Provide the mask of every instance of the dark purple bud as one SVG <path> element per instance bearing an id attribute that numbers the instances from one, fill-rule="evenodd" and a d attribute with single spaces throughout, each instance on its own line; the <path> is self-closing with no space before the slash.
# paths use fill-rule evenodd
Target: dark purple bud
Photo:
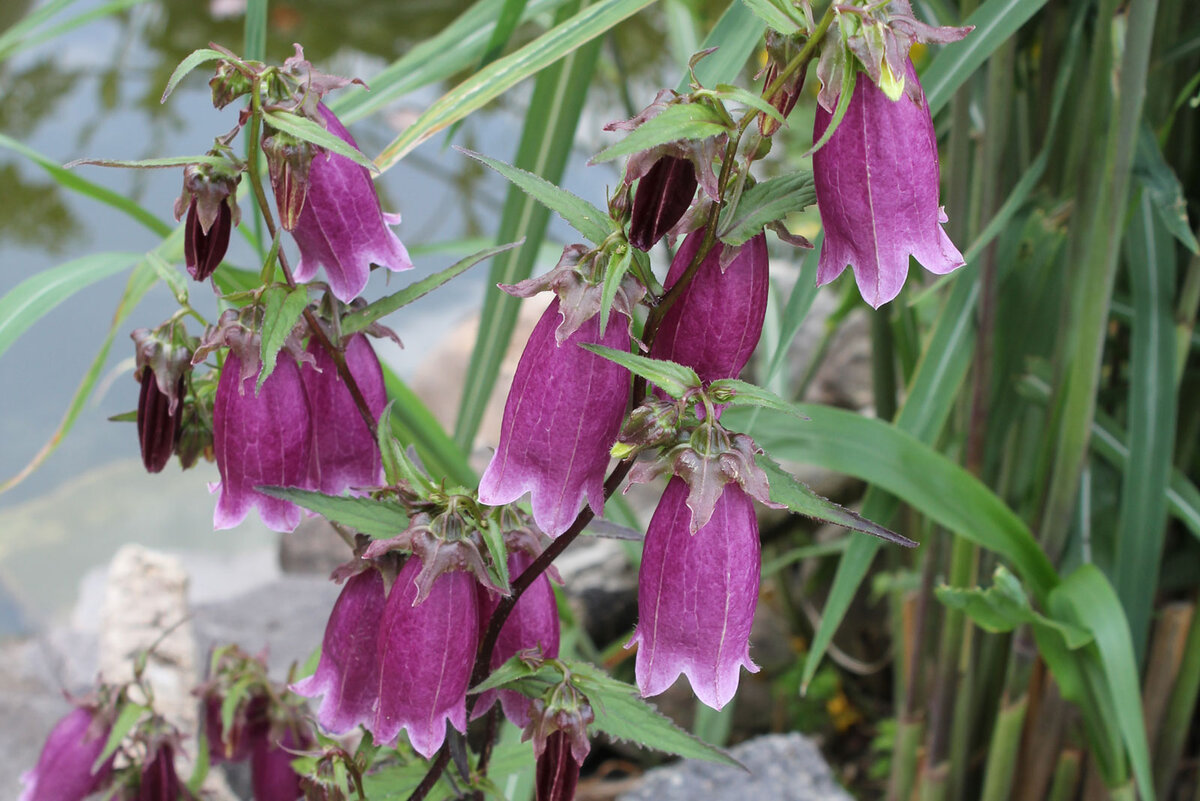
<path id="1" fill-rule="evenodd" d="M 395 743 L 401 729 L 406 729 L 413 748 L 428 759 L 443 745 L 447 720 L 460 732 L 466 731 L 466 695 L 478 640 L 478 610 L 474 579 L 471 574 L 458 570 L 440 574 L 434 581 L 426 599 L 417 604 L 417 576 L 422 568 L 420 557 L 410 557 L 397 577 L 388 598 L 379 632 L 378 647 L 379 675 L 377 717 L 370 728 L 377 743 Z"/>
<path id="2" fill-rule="evenodd" d="M 267 715 L 268 703 L 265 695 L 256 693 L 243 700 L 235 709 L 228 732 L 223 726 L 222 711 L 224 696 L 218 693 L 210 693 L 204 697 L 205 725 L 205 736 L 208 742 L 210 761 L 214 764 L 242 762 L 250 756 L 255 743 L 265 734 L 268 723 Z"/>
<path id="3" fill-rule="evenodd" d="M 367 283 L 371 264 L 377 264 L 393 271 L 412 269 L 412 264 L 406 249 L 388 226 L 399 220 L 385 217 L 368 170 L 350 159 L 333 153 L 320 152 L 312 159 L 305 201 L 292 232 L 300 251 L 300 260 L 295 271 L 296 281 L 308 281 L 323 267 L 332 292 L 341 301 L 348 302 L 359 295 Z M 329 132 L 357 148 L 354 139 L 333 113 L 323 105 L 318 105 L 318 111 Z"/>
<path id="4" fill-rule="evenodd" d="M 673 361 L 692 367 L 704 382 L 736 377 L 748 361 L 759 341 L 765 316 L 769 279 L 768 256 L 765 235 L 760 233 L 739 247 L 727 267 L 721 268 L 722 245 L 718 241 L 700 265 L 691 282 L 665 314 L 650 351 L 650 357 Z M 681 278 L 698 252 L 704 238 L 704 229 L 690 233 L 678 250 L 666 278 L 668 290 Z"/>
<path id="5" fill-rule="evenodd" d="M 232 227 L 240 222 L 240 212 L 236 206 L 235 193 L 241 176 L 235 173 L 227 174 L 217 167 L 206 165 L 192 165 L 185 168 L 183 193 L 175 202 L 175 219 L 182 217 L 185 209 L 187 214 L 184 235 L 185 262 L 190 275 L 197 281 L 206 281 L 219 265 L 227 250 Z"/>
<path id="6" fill-rule="evenodd" d="M 308 189 L 310 168 L 317 150 L 308 141 L 298 139 L 282 132 L 274 132 L 262 140 L 262 148 L 266 156 L 270 179 L 274 193 L 281 226 L 291 232 L 297 223 L 304 205 Z"/>
<path id="7" fill-rule="evenodd" d="M 875 308 L 897 297 L 906 279 L 910 255 L 931 273 L 946 274 L 964 265 L 964 259 L 941 227 L 946 218 L 939 204 L 939 170 L 936 137 L 930 111 L 910 60 L 906 65 L 909 87 L 915 87 L 918 100 L 905 93 L 892 100 L 866 74 L 860 73 L 843 119 L 827 143 L 813 154 L 813 177 L 824 234 L 816 279 L 819 286 L 833 281 L 850 265 L 863 299 Z M 813 140 L 819 140 L 832 120 L 832 110 L 817 105 Z"/>
<path id="8" fill-rule="evenodd" d="M 378 639 L 386 598 L 383 576 L 378 570 L 372 568 L 363 571 L 347 580 L 334 606 L 325 631 L 320 660 L 313 675 L 294 684 L 291 689 L 299 695 L 311 698 L 324 696 L 316 716 L 322 727 L 335 734 L 345 733 L 359 724 L 372 725 L 374 718 L 374 707 L 379 691 L 379 664 L 377 660 Z"/>
<path id="9" fill-rule="evenodd" d="M 668 155 L 660 158 L 640 180 L 634 198 L 630 224 L 629 243 L 643 251 L 649 251 L 682 217 L 694 199 L 698 185 L 693 164 L 686 159 Z"/>
<path id="10" fill-rule="evenodd" d="M 348 487 L 364 487 L 381 484 L 383 477 L 381 458 L 373 433 L 366 425 L 349 389 L 338 372 L 333 358 L 313 337 L 306 348 L 313 358 L 313 364 L 302 368 L 301 373 L 313 418 L 313 444 L 310 481 L 314 487 L 327 494 L 339 495 Z M 345 341 L 344 356 L 348 370 L 362 394 L 374 420 L 378 420 L 388 400 L 380 364 L 367 337 L 357 333 Z"/>
<path id="11" fill-rule="evenodd" d="M 254 801 L 297 801 L 302 795 L 299 777 L 291 767 L 291 762 L 298 756 L 293 752 L 305 750 L 311 746 L 311 737 L 306 731 L 287 728 L 277 740 L 265 735 L 255 743 L 251 759 L 251 775 Z"/>
<path id="12" fill-rule="evenodd" d="M 78 801 L 104 787 L 112 774 L 113 758 L 108 760 L 93 774 L 93 765 L 103 751 L 109 732 L 109 726 L 97 717 L 96 710 L 81 706 L 75 709 L 57 723 L 46 740 L 36 766 L 21 776 L 24 789 L 18 801 Z"/>
<path id="13" fill-rule="evenodd" d="M 782 35 L 772 29 L 768 29 L 766 43 L 768 62 L 764 72 L 763 99 L 780 112 L 783 117 L 787 118 L 796 105 L 803 87 L 807 70 L 807 64 L 788 78 L 774 93 L 768 94 L 769 90 L 792 59 L 800 53 L 801 43 L 797 38 Z M 760 111 L 757 120 L 760 132 L 765 138 L 772 135 L 782 126 L 778 120 Z"/>
<path id="14" fill-rule="evenodd" d="M 586 499 L 598 516 L 604 505 L 603 485 L 611 447 L 618 434 L 628 398 L 630 376 L 627 370 L 578 346 L 588 342 L 618 349 L 629 348 L 627 327 L 618 323 L 615 311 L 611 316 L 604 337 L 599 336 L 599 316 L 590 319 L 561 344 L 556 344 L 555 333 L 560 317 L 557 298 L 547 309 L 533 331 L 518 364 L 504 412 L 499 445 L 480 482 L 479 500 L 493 506 L 510 503 L 530 491 L 534 521 L 552 538 L 568 530 Z"/>
<path id="15" fill-rule="evenodd" d="M 536 766 L 536 801 L 573 801 L 582 764 L 573 756 L 571 739 L 564 731 L 558 730 L 548 736 L 545 749 L 537 759 Z"/>
<path id="16" fill-rule="evenodd" d="M 212 227 L 206 231 L 202 228 L 196 208 L 197 204 L 194 198 L 189 207 L 184 238 L 185 260 L 189 274 L 197 281 L 206 281 L 219 265 L 227 250 L 230 238 L 232 215 L 227 204 L 221 204 L 217 217 Z"/>
<path id="17" fill-rule="evenodd" d="M 299 369 L 291 357 L 281 359 L 256 396 L 255 391 L 259 369 L 242 378 L 242 364 L 237 354 L 231 350 L 222 369 L 213 408 L 213 440 L 215 456 L 221 476 L 220 495 L 214 515 L 214 528 L 230 528 L 242 522 L 253 507 L 257 507 L 263 523 L 273 531 L 292 531 L 301 520 L 301 510 L 292 503 L 265 495 L 253 489 L 260 485 L 312 488 L 308 478 L 312 439 L 311 416 Z"/>
<path id="18" fill-rule="evenodd" d="M 182 409 L 178 407 L 172 415 L 170 398 L 159 390 L 153 370 L 147 366 L 141 370 L 141 388 L 137 411 L 137 429 L 142 459 L 147 472 L 159 473 L 165 466 L 173 453 L 181 432 Z M 183 377 L 178 379 L 177 394 L 183 396 Z"/>
<path id="19" fill-rule="evenodd" d="M 137 801 L 181 801 L 185 798 L 191 798 L 191 793 L 186 793 L 186 788 L 182 785 L 175 769 L 173 747 L 167 742 L 161 742 L 156 749 L 153 759 L 143 767 L 138 786 Z"/>
<path id="20" fill-rule="evenodd" d="M 757 521 L 752 500 L 737 484 L 727 484 L 709 521 L 692 534 L 687 484 L 677 476 L 668 484 L 648 528 L 639 576 L 639 624 L 630 645 L 638 644 L 635 674 L 642 695 L 654 696 L 668 689 L 682 673 L 687 676 L 698 699 L 712 708 L 721 709 L 736 693 L 741 666 L 752 672 L 759 670 L 749 657 L 749 638 L 758 596 L 760 573 L 760 556 Z"/>
<path id="21" fill-rule="evenodd" d="M 560 640 L 559 618 L 553 590 L 546 573 L 541 573 L 520 597 L 502 627 L 491 657 L 491 666 L 493 670 L 517 654 L 528 651 L 540 653 L 541 658 L 550 659 L 558 657 Z M 509 721 L 520 728 L 528 727 L 530 720 L 528 711 L 530 698 L 515 690 L 501 690 L 482 693 L 475 706 L 475 717 L 480 716 L 489 709 L 498 695 L 504 712 Z M 481 637 L 501 599 L 498 595 L 480 586 L 478 590 L 480 609 Z M 512 551 L 507 560 L 510 577 L 514 579 L 532 564 L 534 557 L 525 551 Z"/>

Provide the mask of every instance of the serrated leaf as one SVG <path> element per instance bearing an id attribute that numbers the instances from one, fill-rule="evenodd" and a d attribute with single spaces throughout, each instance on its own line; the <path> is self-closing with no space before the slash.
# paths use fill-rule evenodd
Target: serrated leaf
<path id="1" fill-rule="evenodd" d="M 1001 565 L 994 575 L 992 587 L 985 589 L 942 586 L 935 589 L 938 599 L 945 605 L 962 611 L 983 629 L 992 633 L 1007 633 L 1024 624 L 1052 629 L 1060 634 L 1069 649 L 1074 650 L 1081 648 L 1092 641 L 1092 634 L 1078 626 L 1046 617 L 1032 609 L 1018 578 Z"/>
<path id="2" fill-rule="evenodd" d="M 536 669 L 530 665 L 519 656 L 514 656 L 491 672 L 485 680 L 469 690 L 471 694 L 479 693 L 508 686 L 515 682 L 536 677 L 548 684 L 556 683 L 562 680 L 561 672 L 548 665 Z"/>
<path id="3" fill-rule="evenodd" d="M 287 291 L 281 287 L 271 287 L 263 293 L 264 313 L 261 335 L 260 352 L 262 363 L 256 387 L 256 394 L 275 369 L 278 353 L 308 305 L 308 287 L 303 285 Z"/>
<path id="4" fill-rule="evenodd" d="M 504 541 L 503 532 L 498 524 L 493 520 L 489 520 L 487 525 L 479 531 L 491 559 L 491 564 L 488 569 L 489 574 L 495 579 L 498 586 L 507 594 L 511 592 L 510 578 L 507 563 L 507 551 Z"/>
<path id="5" fill-rule="evenodd" d="M 314 121 L 289 112 L 277 111 L 264 111 L 264 119 L 271 126 L 337 154 L 345 157 L 366 168 L 373 173 L 379 172 L 374 162 L 358 150 Z"/>
<path id="6" fill-rule="evenodd" d="M 166 283 L 178 302 L 182 305 L 187 303 L 188 297 L 187 283 L 182 274 L 157 253 L 152 252 L 147 254 L 146 261 L 158 276 Z"/>
<path id="7" fill-rule="evenodd" d="M 631 132 L 621 141 L 593 157 L 589 164 L 597 164 L 632 154 L 671 142 L 683 140 L 702 140 L 728 132 L 728 127 L 719 113 L 706 103 L 677 103 L 666 108 L 660 113 Z"/>
<path id="8" fill-rule="evenodd" d="M 785 505 L 791 511 L 808 517 L 837 525 L 907 547 L 915 547 L 917 543 L 869 520 L 819 495 L 802 483 L 767 455 L 761 454 L 756 457 L 756 463 L 767 473 L 771 500 Z"/>
<path id="9" fill-rule="evenodd" d="M 701 384 L 700 379 L 692 368 L 669 361 L 654 359 L 594 344 L 580 344 L 581 347 L 620 365 L 657 386 L 672 397 L 681 398 L 689 389 L 698 388 Z"/>
<path id="10" fill-rule="evenodd" d="M 730 100 L 755 109 L 778 121 L 782 124 L 786 124 L 786 119 L 778 109 L 766 101 L 760 95 L 738 86 L 724 83 L 715 87 L 714 95 L 720 98 Z"/>
<path id="11" fill-rule="evenodd" d="M 595 715 L 593 726 L 611 737 L 682 757 L 700 759 L 741 767 L 739 762 L 722 750 L 703 741 L 680 728 L 651 705 L 640 698 L 636 687 L 617 680 L 592 665 L 571 662 L 570 667 L 574 685 L 584 692 Z"/>
<path id="12" fill-rule="evenodd" d="M 602 290 L 599 317 L 601 338 L 605 334 L 613 302 L 624 277 L 631 267 L 634 248 L 626 247 L 622 253 L 615 259 L 610 259 L 605 274 Z"/>
<path id="13" fill-rule="evenodd" d="M 360 309 L 343 316 L 341 322 L 342 334 L 352 334 L 366 329 L 370 324 L 429 293 L 461 274 L 473 266 L 495 255 L 520 246 L 524 240 L 515 242 L 483 250 L 459 261 L 442 271 L 414 283 L 393 294 L 379 299 Z"/>
<path id="14" fill-rule="evenodd" d="M 598 245 L 617 229 L 608 215 L 589 202 L 535 174 L 506 163 L 461 147 L 455 147 L 462 153 L 496 171 L 538 202 L 555 212 L 590 241 Z"/>
<path id="15" fill-rule="evenodd" d="M 148 708 L 137 703 L 126 701 L 120 710 L 106 741 L 103 749 L 92 765 L 92 772 L 95 773 L 116 751 L 122 741 L 133 729 L 143 715 L 149 712 Z"/>
<path id="16" fill-rule="evenodd" d="M 736 379 L 718 379 L 709 385 L 708 392 L 715 402 L 732 406 L 751 406 L 775 409 L 792 415 L 802 420 L 806 419 L 792 403 L 784 400 L 769 390 L 754 384 Z"/>
<path id="17" fill-rule="evenodd" d="M 327 495 L 314 491 L 288 487 L 258 486 L 254 488 L 267 495 L 289 501 L 323 516 L 332 522 L 347 526 L 365 534 L 379 538 L 390 538 L 407 529 L 409 520 L 407 513 L 403 506 L 394 502 L 360 497 Z"/>
<path id="18" fill-rule="evenodd" d="M 788 214 L 802 210 L 815 203 L 816 197 L 811 171 L 804 170 L 798 172 L 776 177 L 756 184 L 742 194 L 736 206 L 723 208 L 718 219 L 717 236 L 721 241 L 734 246 L 742 244 L 762 231 L 767 224 L 784 218 Z"/>
<path id="19" fill-rule="evenodd" d="M 160 99 L 160 103 L 164 103 L 181 80 L 200 65 L 210 61 L 226 59 L 227 56 L 215 50 L 202 48 L 192 52 L 179 63 L 171 75 Z"/>
<path id="20" fill-rule="evenodd" d="M 171 168 L 197 164 L 207 164 L 215 166 L 229 165 L 228 159 L 207 154 L 203 155 L 166 157 L 138 160 L 98 159 L 80 159 L 65 164 L 64 168 L 69 169 L 84 165 L 123 168 L 152 169 Z"/>
<path id="21" fill-rule="evenodd" d="M 741 0 L 751 11 L 775 30 L 785 34 L 793 34 L 802 31 L 801 23 L 796 20 L 787 12 L 786 7 L 782 7 L 772 0 Z"/>

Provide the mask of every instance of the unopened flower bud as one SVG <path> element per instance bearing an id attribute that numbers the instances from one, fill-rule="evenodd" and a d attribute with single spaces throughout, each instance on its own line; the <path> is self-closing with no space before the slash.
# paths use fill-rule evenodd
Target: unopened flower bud
<path id="1" fill-rule="evenodd" d="M 232 227 L 240 222 L 240 212 L 237 207 L 235 195 L 240 175 L 207 164 L 190 165 L 185 169 L 183 191 L 175 204 L 175 216 L 178 221 L 186 211 L 187 216 L 184 235 L 185 262 L 190 275 L 197 281 L 206 281 L 219 265 L 227 250 Z"/>
<path id="2" fill-rule="evenodd" d="M 772 86 L 789 63 L 800 51 L 800 44 L 795 38 L 780 34 L 768 28 L 767 45 L 768 63 L 764 74 L 763 99 L 780 112 L 784 119 L 788 117 L 798 101 L 806 77 L 807 65 L 796 71 L 774 92 L 768 93 Z M 781 126 L 780 121 L 761 111 L 757 118 L 758 127 L 763 137 L 771 137 Z"/>
<path id="3" fill-rule="evenodd" d="M 137 411 L 137 429 L 142 459 L 147 472 L 158 473 L 164 468 L 174 451 L 181 434 L 181 409 L 176 408 L 172 414 L 170 397 L 159 390 L 153 369 L 145 366 L 140 375 L 141 389 Z M 176 391 L 179 396 L 183 394 L 183 378 L 179 377 Z"/>
<path id="4" fill-rule="evenodd" d="M 252 80 L 227 61 L 219 61 L 217 67 L 215 75 L 209 82 L 212 92 L 213 105 L 218 109 L 222 109 L 238 98 L 249 93 L 252 88 Z"/>
<path id="5" fill-rule="evenodd" d="M 309 182 L 309 174 L 316 150 L 312 144 L 280 131 L 274 131 L 262 140 L 262 148 L 266 156 L 271 184 L 274 192 L 281 225 L 285 230 L 292 231 L 300 217 L 306 198 Z"/>
<path id="6" fill-rule="evenodd" d="M 545 750 L 537 759 L 535 784 L 536 790 L 536 801 L 570 801 L 574 798 L 582 762 L 577 761 L 572 753 L 571 738 L 563 731 L 559 730 L 552 733 L 547 739 Z"/>
<path id="7" fill-rule="evenodd" d="M 174 749 L 169 742 L 163 741 L 155 750 L 153 759 L 143 765 L 138 787 L 137 801 L 179 801 L 183 798 L 191 798 L 190 793 L 183 795 L 185 789 L 177 774 L 174 761 Z"/>
<path id="8" fill-rule="evenodd" d="M 629 240 L 633 246 L 646 252 L 663 237 L 682 217 L 692 203 L 698 185 L 694 167 L 689 160 L 666 154 L 658 160 L 640 180 L 634 198 L 631 218 Z"/>

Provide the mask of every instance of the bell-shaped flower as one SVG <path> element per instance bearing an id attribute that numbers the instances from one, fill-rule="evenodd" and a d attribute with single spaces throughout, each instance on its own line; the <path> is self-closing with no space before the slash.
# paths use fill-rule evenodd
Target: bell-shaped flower
<path id="1" fill-rule="evenodd" d="M 264 734 L 255 744 L 251 758 L 251 782 L 254 801 L 297 801 L 304 796 L 299 777 L 290 764 L 297 756 L 294 752 L 309 748 L 313 741 L 307 731 L 289 726 L 279 735 Z"/>
<path id="2" fill-rule="evenodd" d="M 601 515 L 604 501 L 603 485 L 611 447 L 619 431 L 627 402 L 630 378 L 628 370 L 578 346 L 582 344 L 598 344 L 617 349 L 628 349 L 629 340 L 626 326 L 619 323 L 615 312 L 611 315 L 604 336 L 600 336 L 598 315 L 587 320 L 561 344 L 556 344 L 560 300 L 554 300 L 534 328 L 518 364 L 503 416 L 499 446 L 480 481 L 479 501 L 492 506 L 510 503 L 530 491 L 534 521 L 553 538 L 570 528 L 586 498 L 593 511 Z"/>
<path id="3" fill-rule="evenodd" d="M 373 722 L 379 685 L 379 665 L 377 658 L 379 632 L 387 597 L 382 574 L 377 569 L 368 568 L 348 579 L 332 610 L 324 635 L 319 663 L 313 675 L 292 685 L 291 689 L 299 695 L 311 698 L 324 696 L 316 716 L 323 728 L 335 734 L 342 734 L 361 724 L 370 726 Z"/>
<path id="4" fill-rule="evenodd" d="M 388 226 L 399 220 L 385 218 L 368 170 L 350 159 L 332 152 L 318 152 L 313 158 L 308 172 L 304 203 L 291 233 L 300 249 L 300 260 L 295 271 L 296 281 L 309 281 L 322 266 L 332 292 L 341 301 L 348 302 L 360 294 L 367 282 L 371 264 L 377 264 L 394 271 L 407 270 L 413 266 L 405 247 Z M 357 148 L 353 137 L 330 110 L 322 104 L 317 109 L 328 131 Z"/>
<path id="5" fill-rule="evenodd" d="M 693 534 L 689 532 L 692 514 L 687 505 L 688 485 L 678 477 L 671 479 L 648 526 L 639 578 L 639 623 L 630 644 L 637 643 L 635 678 L 643 696 L 657 695 L 670 687 L 681 673 L 687 676 L 698 699 L 716 710 L 724 706 L 736 692 L 741 666 L 754 673 L 758 668 L 750 659 L 748 642 L 757 602 L 760 576 L 760 551 L 757 522 L 752 500 L 735 482 L 726 485 L 709 521 Z"/>
<path id="6" fill-rule="evenodd" d="M 21 776 L 24 789 L 18 801 L 78 801 L 105 786 L 112 774 L 113 758 L 109 759 L 93 772 L 93 766 L 103 751 L 111 724 L 102 721 L 94 709 L 80 705 L 59 721 L 46 740 L 35 768 Z"/>
<path id="7" fill-rule="evenodd" d="M 139 443 L 144 466 L 151 473 L 160 472 L 173 454 L 181 436 L 183 415 L 184 377 L 190 370 L 190 354 L 186 348 L 172 341 L 172 335 L 138 328 L 130 334 L 135 343 L 136 357 L 135 375 L 141 383 L 136 420 Z"/>
<path id="8" fill-rule="evenodd" d="M 312 486 L 327 494 L 337 495 L 348 487 L 362 487 L 380 484 L 383 476 L 380 454 L 371 430 L 367 427 L 351 394 L 327 351 L 313 337 L 307 349 L 314 359 L 314 365 L 302 368 L 301 372 L 313 419 L 313 445 L 310 465 Z M 344 342 L 344 357 L 348 370 L 362 394 L 374 420 L 378 421 L 387 399 L 381 367 L 367 336 L 355 333 Z"/>
<path id="9" fill-rule="evenodd" d="M 255 391 L 259 369 L 246 375 L 239 355 L 231 349 L 223 367 L 213 406 L 213 447 L 221 477 L 219 498 L 214 515 L 214 528 L 230 528 L 242 522 L 252 508 L 256 507 L 264 524 L 275 531 L 289 532 L 299 524 L 302 512 L 293 503 L 265 495 L 254 488 L 260 485 L 309 487 L 309 462 L 312 445 L 312 424 L 308 401 L 297 364 L 286 352 L 281 352 L 278 363 L 259 391 Z"/>
<path id="10" fill-rule="evenodd" d="M 906 61 L 908 91 L 903 90 L 894 101 L 865 73 L 859 73 L 843 119 L 824 146 L 813 154 L 813 175 L 824 235 L 816 279 L 820 286 L 837 278 L 849 264 L 864 300 L 875 308 L 894 299 L 905 282 L 911 255 L 930 272 L 945 275 L 966 263 L 941 226 L 947 220 L 939 205 L 939 170 L 936 137 L 931 115 L 911 61 Z M 817 104 L 814 141 L 821 139 L 832 119 L 834 107 Z"/>
<path id="11" fill-rule="evenodd" d="M 665 314 L 651 347 L 650 357 L 668 360 L 692 367 L 704 382 L 738 377 L 759 342 L 765 317 L 769 281 L 768 256 L 765 234 L 760 233 L 738 247 L 727 265 L 721 266 L 722 245 L 718 242 L 706 256 L 689 284 Z M 689 234 L 677 252 L 667 275 L 665 286 L 669 289 L 682 277 L 700 249 L 706 231 L 700 229 Z"/>
<path id="12" fill-rule="evenodd" d="M 178 801 L 192 797 L 190 793 L 184 794 L 186 788 L 180 780 L 176 771 L 174 757 L 174 749 L 169 742 L 164 741 L 159 743 L 151 760 L 143 766 L 138 784 L 137 801 Z"/>
<path id="13" fill-rule="evenodd" d="M 538 653 L 541 658 L 552 659 L 558 657 L 560 641 L 560 627 L 555 597 L 547 574 L 543 571 L 522 594 L 502 626 L 492 654 L 490 668 L 494 670 L 514 656 L 523 652 Z M 498 696 L 505 715 L 511 723 L 522 728 L 528 726 L 530 721 L 528 710 L 530 699 L 522 693 L 512 690 L 490 690 L 481 694 L 474 708 L 474 716 L 478 717 L 488 710 Z M 479 585 L 481 637 L 501 597 Z M 535 559 L 523 549 L 509 552 L 507 561 L 509 574 L 514 579 L 526 570 Z"/>
<path id="14" fill-rule="evenodd" d="M 474 576 L 460 569 L 443 572 L 433 580 L 427 596 L 418 603 L 417 578 L 422 569 L 422 560 L 413 554 L 400 571 L 388 596 L 378 637 L 377 649 L 379 666 L 377 715 L 370 729 L 377 743 L 395 743 L 401 729 L 406 729 L 413 748 L 424 757 L 431 757 L 444 743 L 447 719 L 460 733 L 466 729 L 466 698 L 478 640 L 478 610 Z"/>

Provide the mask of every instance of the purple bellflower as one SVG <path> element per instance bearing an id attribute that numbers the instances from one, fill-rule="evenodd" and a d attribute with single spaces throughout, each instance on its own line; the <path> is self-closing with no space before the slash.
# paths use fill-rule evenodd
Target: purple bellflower
<path id="1" fill-rule="evenodd" d="M 387 598 L 382 575 L 378 569 L 368 568 L 347 580 L 332 610 L 324 636 L 320 659 L 315 674 L 292 685 L 291 689 L 299 695 L 311 698 L 324 696 L 316 716 L 323 728 L 335 734 L 343 734 L 361 723 L 370 726 L 374 721 L 376 699 L 380 688 L 377 656 L 379 631 Z"/>
<path id="2" fill-rule="evenodd" d="M 314 368 L 304 367 L 301 372 L 313 419 L 313 442 L 310 466 L 310 484 L 325 494 L 338 495 L 348 487 L 361 487 L 381 484 L 383 476 L 381 458 L 373 435 L 364 422 L 351 394 L 338 372 L 332 358 L 313 337 L 307 349 L 314 359 Z M 380 364 L 366 335 L 356 334 L 346 340 L 344 354 L 348 369 L 362 393 L 373 418 L 377 421 L 388 401 Z"/>
<path id="3" fill-rule="evenodd" d="M 524 651 L 539 651 L 542 658 L 550 659 L 558 657 L 560 641 L 559 621 L 554 593 L 547 574 L 543 571 L 521 596 L 501 629 L 491 657 L 491 668 L 494 670 L 514 656 Z M 482 693 L 474 708 L 474 716 L 479 717 L 487 711 L 498 696 L 505 715 L 511 723 L 523 729 L 530 724 L 529 707 L 530 699 L 522 693 L 512 690 L 499 690 Z M 500 601 L 498 595 L 477 584 L 479 593 L 481 636 Z M 514 578 L 520 575 L 535 561 L 529 553 L 520 550 L 510 552 L 507 560 L 509 575 Z"/>
<path id="4" fill-rule="evenodd" d="M 818 265 L 817 285 L 829 284 L 850 265 L 863 299 L 875 308 L 895 298 L 906 280 L 910 254 L 931 273 L 946 274 L 964 265 L 963 257 L 940 226 L 947 219 L 939 204 L 939 168 L 935 132 L 929 108 L 910 60 L 906 60 L 908 90 L 893 101 L 867 74 L 860 72 L 844 117 L 827 143 L 813 154 L 813 170 L 816 193 L 825 236 Z M 833 107 L 818 103 L 813 140 L 819 140 L 831 122 Z"/>
<path id="5" fill-rule="evenodd" d="M 93 774 L 93 764 L 101 754 L 108 737 L 109 727 L 101 723 L 93 709 L 81 706 L 76 708 L 58 722 L 48 737 L 34 769 L 23 774 L 21 779 L 25 787 L 18 801 L 78 801 L 99 790 L 107 783 L 112 773 L 113 759 L 109 759 Z"/>
<path id="6" fill-rule="evenodd" d="M 451 570 L 434 577 L 427 596 L 418 603 L 418 576 L 423 568 L 422 560 L 413 554 L 400 571 L 388 597 L 379 632 L 378 647 L 379 676 L 376 691 L 378 701 L 376 718 L 370 729 L 378 743 L 395 743 L 401 728 L 407 729 L 409 740 L 416 751 L 428 759 L 443 745 L 447 719 L 460 733 L 466 729 L 466 696 L 478 639 L 478 610 L 474 575 L 462 570 Z"/>
<path id="7" fill-rule="evenodd" d="M 555 299 L 535 326 L 519 362 L 504 411 L 499 446 L 484 473 L 479 486 L 479 501 L 492 506 L 510 503 L 530 491 L 533 516 L 538 526 L 553 538 L 570 528 L 585 499 L 599 516 L 604 502 L 603 486 L 610 448 L 617 437 L 626 407 L 630 377 L 627 369 L 577 346 L 592 343 L 625 350 L 629 342 L 627 329 L 612 312 L 603 338 L 599 334 L 599 316 L 590 317 L 559 346 L 554 335 L 560 319 L 560 301 Z"/>
<path id="8" fill-rule="evenodd" d="M 311 742 L 308 733 L 302 730 L 293 731 L 290 726 L 276 739 L 266 734 L 256 741 L 251 757 L 251 780 L 254 801 L 296 801 L 303 796 L 299 777 L 291 767 L 291 762 L 297 757 L 292 752 L 310 748 Z"/>
<path id="9" fill-rule="evenodd" d="M 170 742 L 161 742 L 155 750 L 153 759 L 143 766 L 138 786 L 136 801 L 180 801 L 193 797 L 180 780 L 176 771 L 174 757 L 174 750 Z"/>
<path id="10" fill-rule="evenodd" d="M 758 596 L 760 573 L 760 552 L 757 522 L 752 500 L 735 482 L 726 485 L 709 521 L 693 534 L 689 532 L 692 514 L 686 503 L 690 489 L 683 479 L 674 476 L 667 487 L 648 527 L 639 579 L 639 622 L 631 644 L 638 643 L 635 672 L 638 686 L 643 696 L 654 696 L 668 689 L 682 672 L 687 676 L 698 699 L 714 709 L 720 709 L 735 695 L 741 666 L 755 673 L 758 669 L 750 659 L 748 642 Z"/>
<path id="11" fill-rule="evenodd" d="M 371 264 L 381 265 L 393 271 L 407 270 L 413 267 L 406 249 L 389 227 L 399 219 L 384 216 L 368 169 L 347 158 L 333 153 L 317 152 L 311 163 L 305 200 L 292 232 L 300 251 L 300 260 L 295 271 L 296 281 L 308 281 L 323 266 L 332 292 L 341 301 L 348 302 L 359 295 L 367 283 Z M 317 106 L 328 130 L 351 145 L 357 147 L 354 139 L 333 113 L 324 104 Z"/>
<path id="12" fill-rule="evenodd" d="M 751 356 L 760 339 L 765 315 L 769 280 L 766 234 L 760 233 L 737 248 L 736 254 L 723 270 L 720 265 L 722 249 L 719 242 L 708 254 L 684 292 L 665 314 L 650 351 L 651 358 L 668 360 L 692 367 L 705 383 L 720 379 L 737 377 Z M 665 280 L 668 289 L 680 279 L 698 252 L 704 238 L 704 229 L 690 233 L 677 252 Z"/>
<path id="13" fill-rule="evenodd" d="M 223 367 L 215 398 L 213 412 L 213 447 L 221 478 L 219 499 L 214 515 L 214 528 L 228 529 L 242 522 L 253 507 L 257 507 L 263 523 L 274 531 L 289 532 L 299 524 L 302 511 L 292 503 L 264 495 L 253 488 L 259 485 L 309 487 L 309 462 L 312 444 L 311 415 L 299 368 L 286 351 L 281 354 L 278 364 L 256 395 L 255 390 L 259 370 L 244 376 L 241 358 L 231 349 Z"/>

